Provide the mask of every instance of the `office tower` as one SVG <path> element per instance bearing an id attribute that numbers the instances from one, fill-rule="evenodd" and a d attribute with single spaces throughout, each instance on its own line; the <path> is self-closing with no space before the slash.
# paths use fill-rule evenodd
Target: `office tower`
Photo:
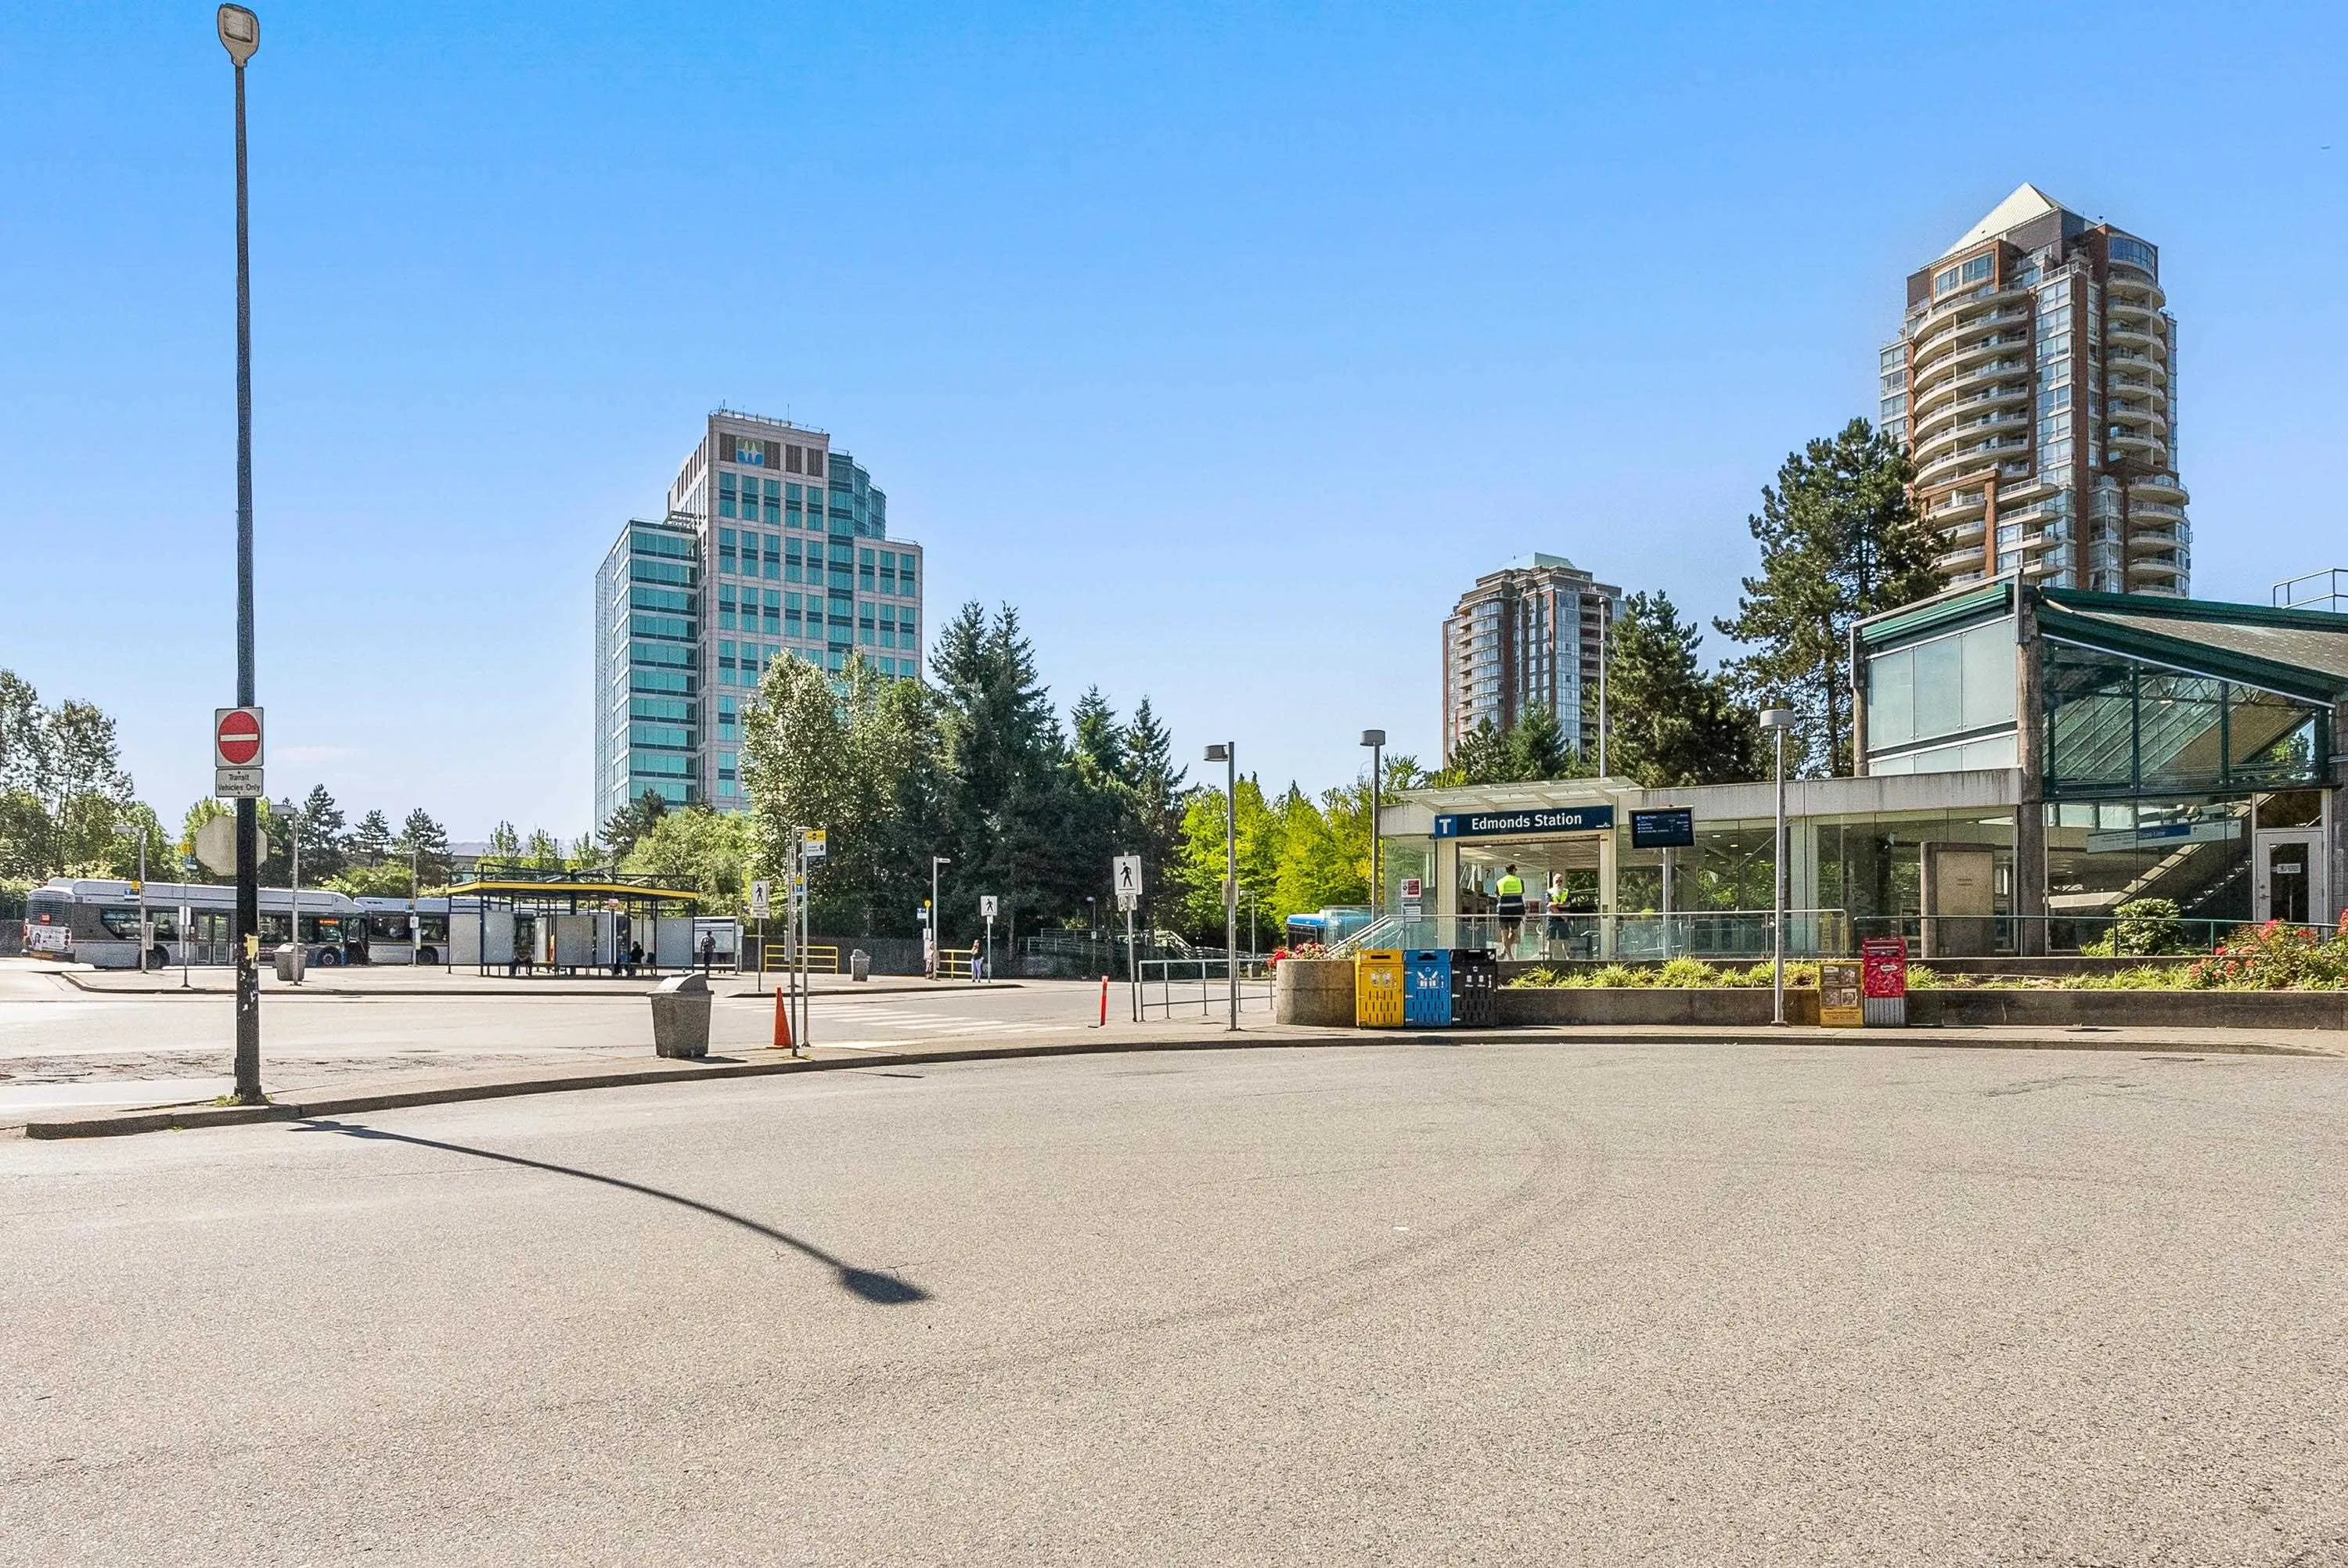
<path id="1" fill-rule="evenodd" d="M 838 676 L 858 652 L 887 677 L 921 676 L 922 547 L 888 536 L 885 493 L 824 432 L 720 408 L 670 485 L 664 520 L 629 522 L 610 551 L 597 578 L 596 825 L 649 788 L 675 804 L 707 804 L 726 811 L 745 806 L 738 765 L 741 712 L 765 671 L 778 659 L 797 656 Z"/>
<path id="2" fill-rule="evenodd" d="M 1545 707 L 1557 716 L 1568 740 L 1594 757 L 1598 743 L 1599 671 L 1605 637 L 1622 596 L 1621 589 L 1602 584 L 1562 557 L 1537 553 L 1518 559 L 1478 579 L 1444 622 L 1442 641 L 1444 689 L 1443 746 L 1447 764 L 1459 742 L 1487 721 L 1502 730 L 1517 723 L 1533 707 Z"/>
<path id="3" fill-rule="evenodd" d="M 2189 587 L 2190 530 L 2177 466 L 2177 326 L 2166 311 L 2156 247 L 2104 222 L 2091 222 L 2024 183 L 1931 264 L 1910 275 L 1901 335 L 1880 353 L 1882 427 L 1902 436 L 1914 463 L 1917 509 L 1946 542 L 1940 564 L 1954 584 L 2012 572 L 2047 587 L 2185 596 Z"/>

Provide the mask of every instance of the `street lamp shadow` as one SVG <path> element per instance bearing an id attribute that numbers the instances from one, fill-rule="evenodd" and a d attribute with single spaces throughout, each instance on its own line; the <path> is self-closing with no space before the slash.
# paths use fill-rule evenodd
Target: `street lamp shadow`
<path id="1" fill-rule="evenodd" d="M 384 1129 L 331 1120 L 307 1119 L 291 1124 L 294 1131 L 331 1132 L 355 1138 L 391 1142 L 473 1157 L 599 1184 L 671 1204 L 726 1222 L 791 1249 L 833 1270 L 840 1288 L 870 1303 L 887 1306 L 912 1304 L 932 1298 L 921 1287 L 888 1273 L 855 1266 L 814 1245 L 748 1217 L 701 1201 L 622 1178 L 489 1150 L 390 1132 Z"/>

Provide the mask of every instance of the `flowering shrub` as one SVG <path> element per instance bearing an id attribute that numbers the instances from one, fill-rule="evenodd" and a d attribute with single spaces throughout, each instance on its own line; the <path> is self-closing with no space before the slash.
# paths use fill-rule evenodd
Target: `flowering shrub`
<path id="1" fill-rule="evenodd" d="M 1289 958 L 1315 959 L 1324 958 L 1328 956 L 1326 947 L 1318 943 L 1303 943 L 1292 948 L 1283 947 L 1276 949 L 1269 956 L 1268 963 L 1273 967 Z"/>
<path id="2" fill-rule="evenodd" d="M 2271 921 L 2234 935 L 2210 956 L 2186 967 L 2181 982 L 2190 989 L 2348 989 L 2348 928 L 2326 940 L 2307 928 Z"/>

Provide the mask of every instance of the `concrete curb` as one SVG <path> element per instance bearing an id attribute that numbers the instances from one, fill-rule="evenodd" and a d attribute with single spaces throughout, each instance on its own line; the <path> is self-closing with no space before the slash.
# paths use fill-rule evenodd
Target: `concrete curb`
<path id="1" fill-rule="evenodd" d="M 338 1094 L 324 1093 L 259 1106 L 198 1104 L 140 1108 L 90 1116 L 27 1122 L 22 1130 L 26 1139 L 62 1140 L 248 1124 L 585 1090 L 938 1063 L 1190 1050 L 1233 1050 L 1386 1046 L 1807 1044 L 1864 1048 L 1915 1047 L 1963 1050 L 2118 1050 L 2201 1055 L 2259 1055 L 2326 1059 L 2331 1053 L 2252 1040 L 2149 1040 L 2119 1032 L 2034 1037 L 1971 1037 L 1962 1030 L 1880 1031 L 1770 1027 L 1632 1033 L 1615 1030 L 1336 1030 L 1308 1034 L 1093 1040 L 821 1057 L 718 1061 L 695 1067 L 657 1061 L 542 1077 L 495 1079 Z"/>

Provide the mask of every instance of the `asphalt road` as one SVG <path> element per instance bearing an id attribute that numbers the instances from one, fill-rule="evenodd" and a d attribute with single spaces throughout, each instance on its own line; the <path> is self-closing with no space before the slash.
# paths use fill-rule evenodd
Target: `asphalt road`
<path id="1" fill-rule="evenodd" d="M 2343 1121 L 2348 1067 L 2333 1061 L 1958 1050 L 1527 1045 L 1350 1048 L 974 1063 L 573 1095 L 77 1144 L 0 1142 L 0 1560 L 47 1563 L 2348 1563 Z"/>
<path id="2" fill-rule="evenodd" d="M 652 1050 L 646 998 L 633 988 L 608 995 L 543 994 L 449 996 L 268 990 L 262 1008 L 264 1085 L 273 1094 L 316 1089 L 352 1078 L 424 1071 L 468 1071 L 641 1058 Z M 34 962 L 0 960 L 0 1128 L 69 1107 L 150 1104 L 210 1099 L 232 1086 L 232 999 L 223 996 L 92 995 Z M 1097 985 L 1044 981 L 1001 989 L 867 989 L 841 984 L 815 1003 L 816 1038 L 822 1043 L 879 1050 L 927 1041 L 983 1039 L 992 1044 L 1082 1036 L 1097 1018 Z M 713 1009 L 713 1048 L 721 1052 L 751 1050 L 772 1041 L 772 1002 L 757 997 L 721 994 Z"/>

